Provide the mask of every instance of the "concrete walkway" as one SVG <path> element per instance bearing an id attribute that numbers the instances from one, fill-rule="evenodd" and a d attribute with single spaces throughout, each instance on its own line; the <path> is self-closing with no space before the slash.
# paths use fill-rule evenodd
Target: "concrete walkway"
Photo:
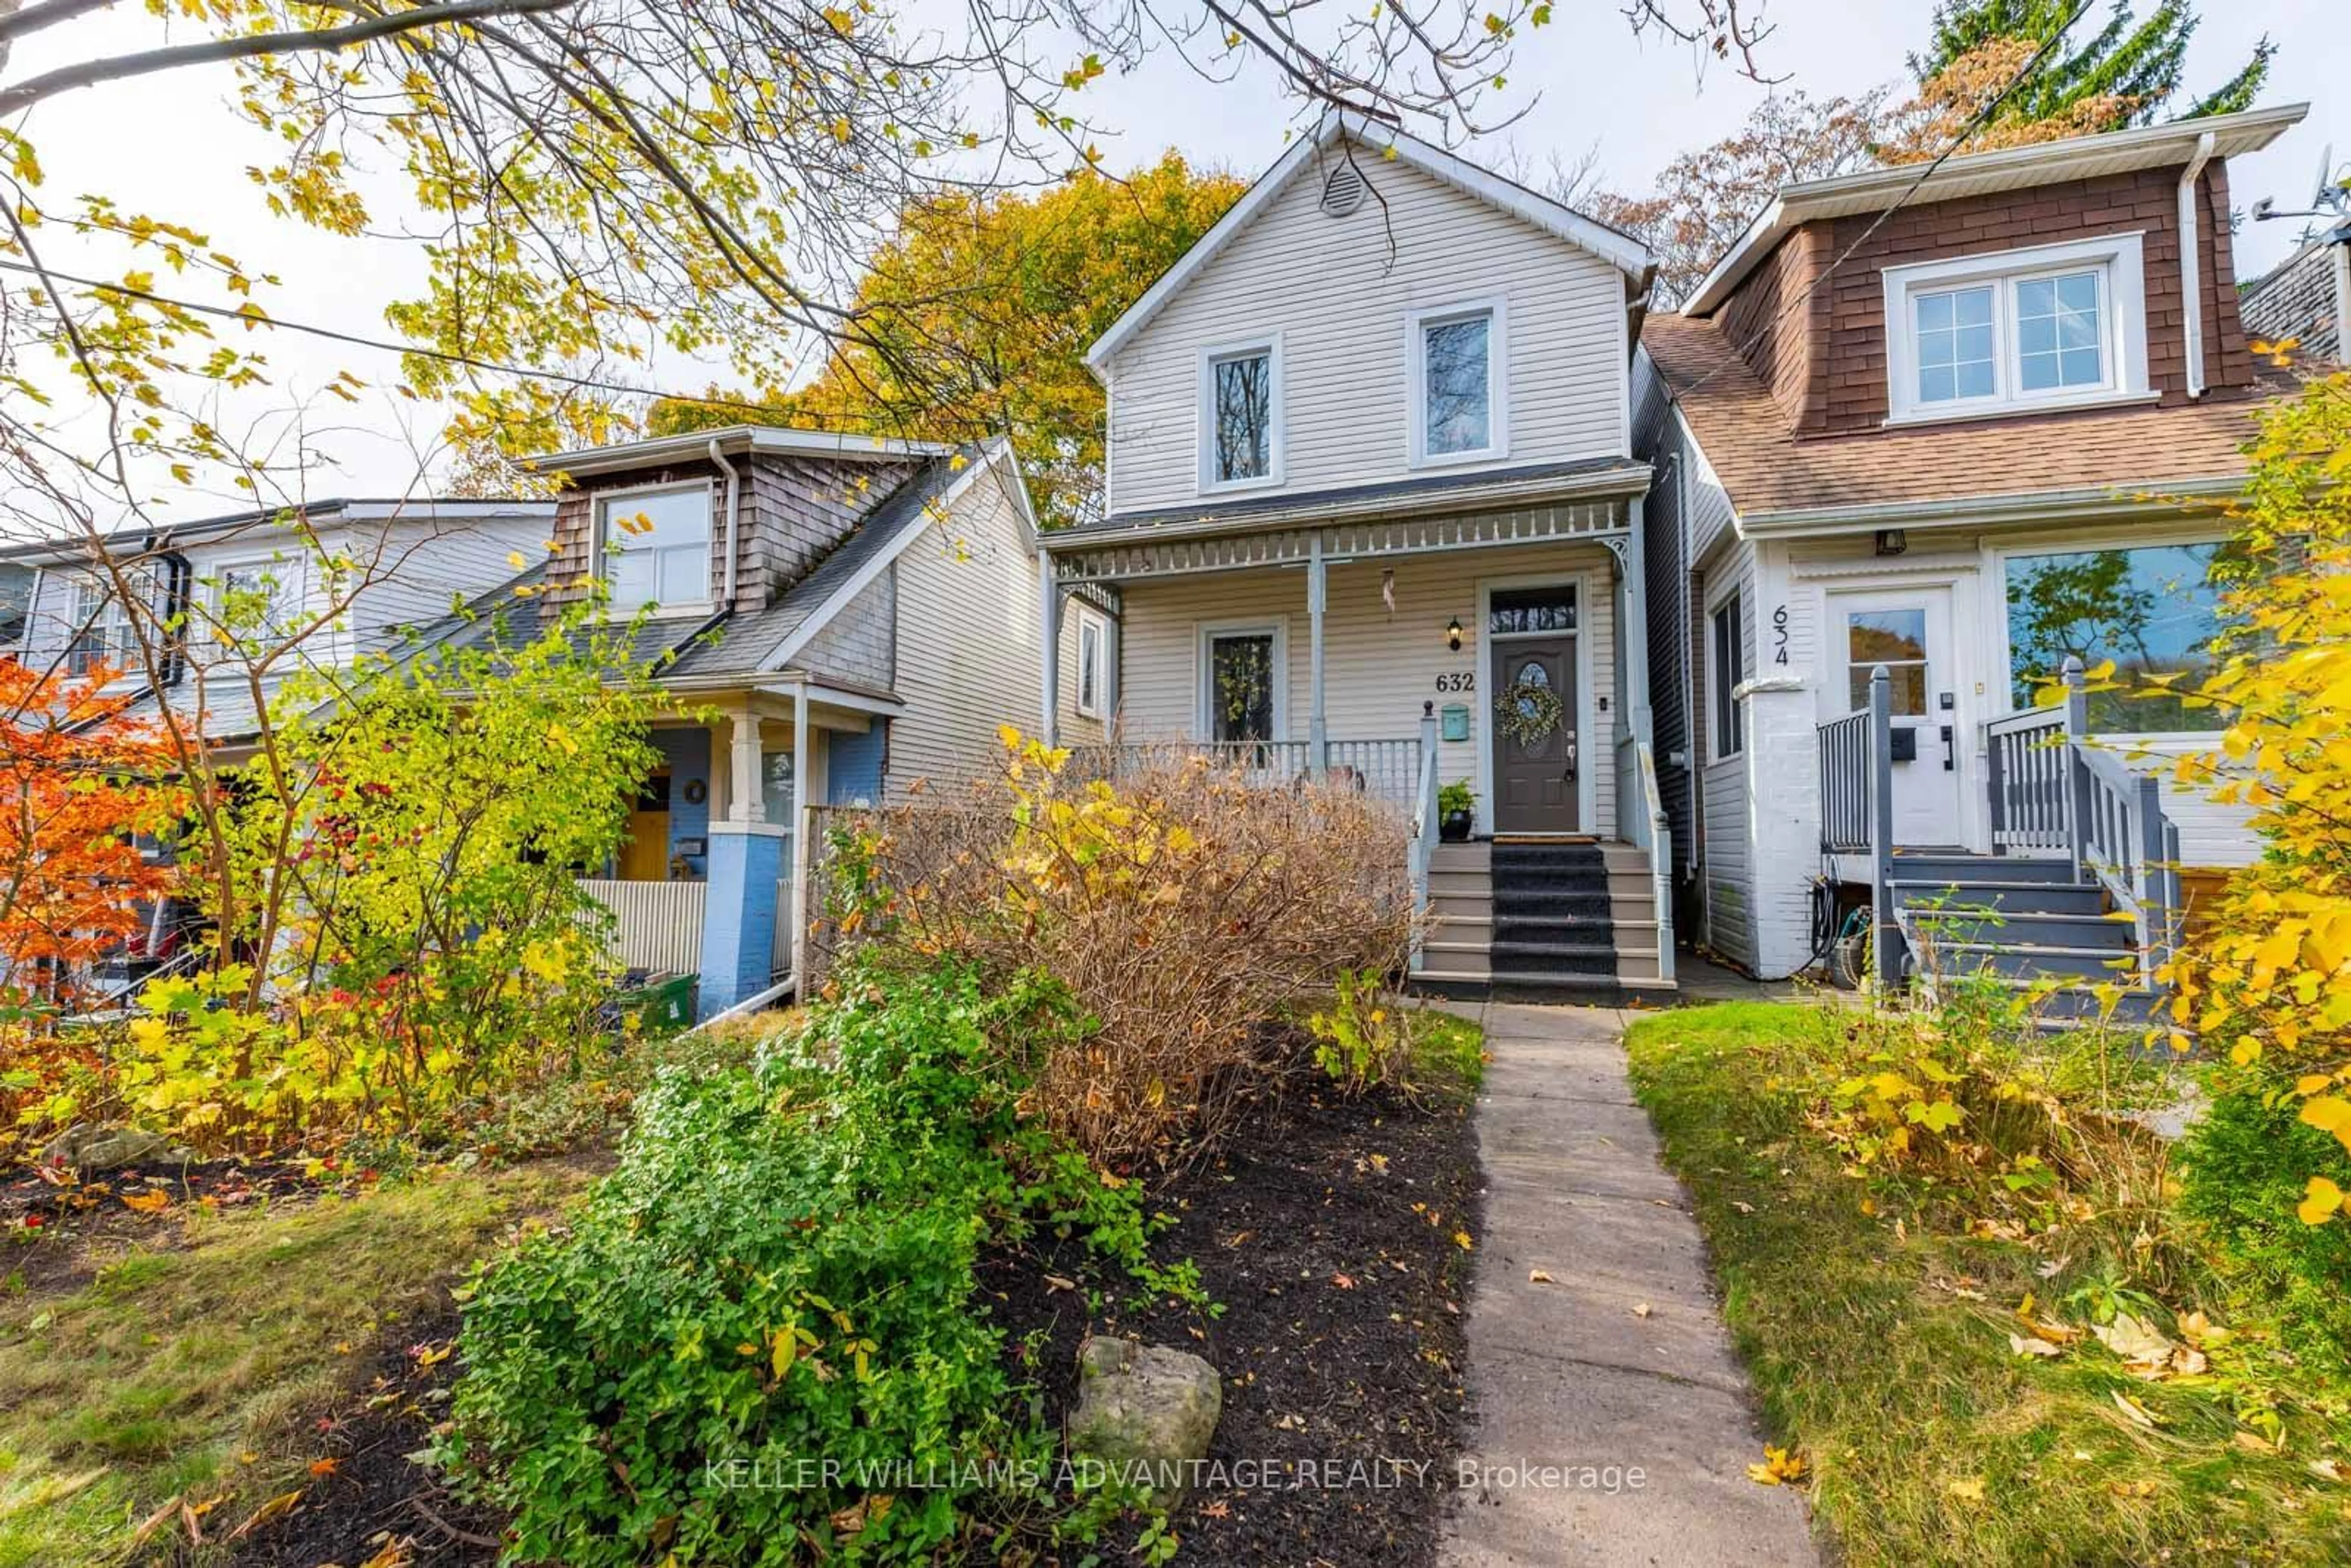
<path id="1" fill-rule="evenodd" d="M 1487 1187 L 1484 1225 L 1468 1323 L 1475 1427 L 1467 1458 L 1485 1479 L 1464 1491 L 1449 1527 L 1443 1561 L 1462 1568 L 1515 1565 L 1816 1565 L 1801 1496 L 1747 1479 L 1764 1445 L 1715 1306 L 1699 1233 L 1677 1182 L 1660 1166 L 1656 1135 L 1631 1092 L 1619 1040 L 1630 1016 L 1613 1009 L 1467 1004 L 1455 1010 L 1483 1019 L 1491 1057 L 1476 1116 Z"/>

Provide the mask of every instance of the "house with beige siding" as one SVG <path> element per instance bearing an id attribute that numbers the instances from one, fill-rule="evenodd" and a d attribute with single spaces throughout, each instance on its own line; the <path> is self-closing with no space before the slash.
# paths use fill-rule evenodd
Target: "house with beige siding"
<path id="1" fill-rule="evenodd" d="M 1009 444 L 960 445 L 747 426 L 568 453 L 545 461 L 564 480 L 541 564 L 497 588 L 432 633 L 451 643 L 534 637 L 545 613 L 604 590 L 615 617 L 643 613 L 632 656 L 650 664 L 678 712 L 653 733 L 663 761 L 641 789 L 624 849 L 590 889 L 616 914 L 619 956 L 632 968 L 698 974 L 703 1017 L 788 989 L 800 967 L 811 814 L 819 806 L 902 803 L 926 787 L 949 788 L 990 767 L 1000 725 L 1034 726 L 1050 690 L 1059 730 L 1077 742 L 1099 738 L 1112 654 L 1088 609 L 1062 619 L 1046 661 L 1037 528 Z"/>
<path id="2" fill-rule="evenodd" d="M 1682 925 L 1691 937 L 1742 969 L 1776 977 L 1864 946 L 1877 974 L 1988 967 L 2016 979 L 2064 982 L 2053 1004 L 2082 1009 L 2097 982 L 2123 980 L 2142 1007 L 2195 885 L 2259 852 L 2241 811 L 2172 778 L 2176 757 L 2212 747 L 2213 710 L 2123 695 L 2137 675 L 2195 671 L 2220 626 L 2228 505 L 2243 491 L 2255 415 L 2285 389 L 2250 345 L 2232 268 L 2229 159 L 2266 147 L 2304 118 L 2290 105 L 1954 157 L 1934 168 L 1873 171 L 1784 187 L 1677 311 L 1647 321 L 1635 368 L 1635 452 L 1655 470 L 1645 532 L 1649 696 Z M 2117 676 L 2064 685 L 2069 663 Z"/>
<path id="3" fill-rule="evenodd" d="M 1415 823 L 1414 871 L 1437 924 L 1416 964 L 1424 984 L 1462 989 L 1670 985 L 1672 942 L 1650 875 L 1658 809 L 1647 745 L 1640 538 L 1650 470 L 1632 451 L 1631 362 L 1653 267 L 1640 243 L 1449 152 L 1357 116 L 1334 114 L 1296 142 L 1212 229 L 1092 345 L 1087 361 L 1108 392 L 1106 502 L 1100 518 L 1048 537 L 1047 625 L 1075 621 L 1116 651 L 1100 710 L 1115 732 L 1105 768 L 1146 748 L 1197 750 L 1270 783 L 1316 776 L 1382 796 Z M 1465 842 L 1440 842 L 1438 793 L 1472 800 Z M 1046 666 L 1040 697 L 1049 728 L 1061 722 L 1060 675 Z"/>

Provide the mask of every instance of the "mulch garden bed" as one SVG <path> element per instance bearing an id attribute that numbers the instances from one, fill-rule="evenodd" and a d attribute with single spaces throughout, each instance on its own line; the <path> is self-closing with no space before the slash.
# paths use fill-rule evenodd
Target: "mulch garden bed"
<path id="1" fill-rule="evenodd" d="M 1025 1372 L 1041 1385 L 1057 1417 L 1075 1404 L 1077 1348 L 1088 1333 L 1119 1334 L 1204 1355 L 1224 1376 L 1223 1409 L 1201 1485 L 1185 1497 L 1170 1521 L 1182 1542 L 1176 1562 L 1370 1567 L 1434 1562 L 1467 1407 L 1463 1318 L 1479 1182 L 1467 1106 L 1383 1089 L 1351 1101 L 1332 1093 L 1327 1081 L 1294 1073 L 1284 1094 L 1263 1096 L 1220 1142 L 1220 1154 L 1168 1182 L 1155 1196 L 1178 1220 L 1154 1246 L 1163 1260 L 1193 1259 L 1220 1314 L 1203 1314 L 1169 1301 L 1134 1303 L 1133 1281 L 1090 1268 L 1075 1246 L 992 1259 L 984 1279 L 1013 1353 L 1036 1331 L 1048 1337 Z M 1088 1312 L 1088 1286 L 1108 1298 L 1099 1316 Z"/>
<path id="2" fill-rule="evenodd" d="M 1177 1221 L 1153 1246 L 1163 1260 L 1193 1260 L 1217 1311 L 1206 1313 L 1169 1299 L 1142 1300 L 1125 1273 L 1099 1266 L 1079 1244 L 1045 1238 L 982 1259 L 982 1291 L 1021 1375 L 1040 1387 L 1050 1420 L 1065 1420 L 1076 1400 L 1078 1347 L 1088 1333 L 1115 1333 L 1204 1355 L 1224 1376 L 1223 1410 L 1202 1484 L 1184 1496 L 1171 1516 L 1179 1563 L 1377 1568 L 1434 1562 L 1467 1410 L 1464 1309 L 1477 1218 L 1479 1176 L 1467 1106 L 1449 1095 L 1415 1096 L 1386 1088 L 1350 1100 L 1308 1072 L 1292 1072 L 1279 1091 L 1262 1090 L 1213 1151 L 1154 1187 L 1155 1206 Z M 437 1355 L 457 1326 L 454 1309 L 380 1351 L 372 1380 L 358 1406 L 321 1427 L 335 1466 L 290 1514 L 239 1544 L 236 1568 L 355 1566 L 405 1536 L 404 1568 L 453 1568 L 494 1563 L 500 1517 L 461 1502 L 404 1456 L 424 1447 L 444 1407 L 456 1358 Z M 1118 1533 L 1088 1549 L 1029 1541 L 1038 1564 L 1123 1559 Z"/>

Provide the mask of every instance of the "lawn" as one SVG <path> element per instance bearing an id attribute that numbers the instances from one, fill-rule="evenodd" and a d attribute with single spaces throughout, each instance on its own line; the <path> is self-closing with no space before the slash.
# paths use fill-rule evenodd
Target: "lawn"
<path id="1" fill-rule="evenodd" d="M 558 1211 L 590 1178 L 579 1165 L 541 1162 L 500 1169 L 435 1174 L 364 1192 L 217 1212 L 187 1203 L 158 1214 L 135 1242 L 112 1244 L 93 1279 L 58 1291 L 24 1284 L 30 1252 L 0 1266 L 0 1568 L 42 1568 L 116 1561 L 130 1552 L 141 1525 L 172 1498 L 185 1500 L 206 1540 L 220 1542 L 266 1503 L 310 1483 L 309 1465 L 326 1452 L 316 1424 L 361 1384 L 379 1346 L 445 1312 L 448 1284 L 511 1230 Z M 186 1538 L 186 1521 L 176 1518 L 157 1529 Z"/>
<path id="2" fill-rule="evenodd" d="M 2005 1208 L 1960 1182 L 1858 1163 L 1824 1134 L 1839 1079 L 1870 1071 L 1847 1015 L 1798 1005 L 1731 1004 L 1645 1019 L 1627 1037 L 1635 1084 L 1664 1138 L 1667 1161 L 1691 1188 L 1725 1297 L 1725 1315 L 1761 1396 L 1768 1429 L 1805 1460 L 1814 1512 L 1852 1563 L 2311 1563 L 2351 1558 L 2351 1385 L 2339 1364 L 2297 1360 L 2282 1347 L 2276 1301 L 2163 1204 L 2138 1213 L 2086 1162 L 2043 1205 Z M 2098 1333 L 2136 1320 L 2173 1342 L 2172 1368 L 2135 1376 Z M 2150 1142 L 2129 1145 L 2159 1174 L 2163 1151 Z"/>

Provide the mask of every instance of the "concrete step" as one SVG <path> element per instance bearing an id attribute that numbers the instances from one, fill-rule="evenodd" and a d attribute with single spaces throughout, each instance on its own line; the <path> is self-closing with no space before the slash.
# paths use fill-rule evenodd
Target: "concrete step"
<path id="1" fill-rule="evenodd" d="M 2095 884 L 2003 881 L 1959 883 L 1897 879 L 1890 884 L 1897 903 L 1917 905 L 1938 901 L 1953 909 L 1988 909 L 2030 914 L 2100 915 L 2106 912 L 2105 890 Z"/>
<path id="2" fill-rule="evenodd" d="M 1439 843 L 1432 850 L 1430 864 L 1432 872 L 1469 872 L 1484 874 L 1490 865 L 1490 845 L 1483 841 L 1456 843 Z"/>
<path id="3" fill-rule="evenodd" d="M 1484 873 L 1433 872 L 1429 880 L 1429 890 L 1432 897 L 1455 897 L 1490 900 L 1490 882 Z"/>

